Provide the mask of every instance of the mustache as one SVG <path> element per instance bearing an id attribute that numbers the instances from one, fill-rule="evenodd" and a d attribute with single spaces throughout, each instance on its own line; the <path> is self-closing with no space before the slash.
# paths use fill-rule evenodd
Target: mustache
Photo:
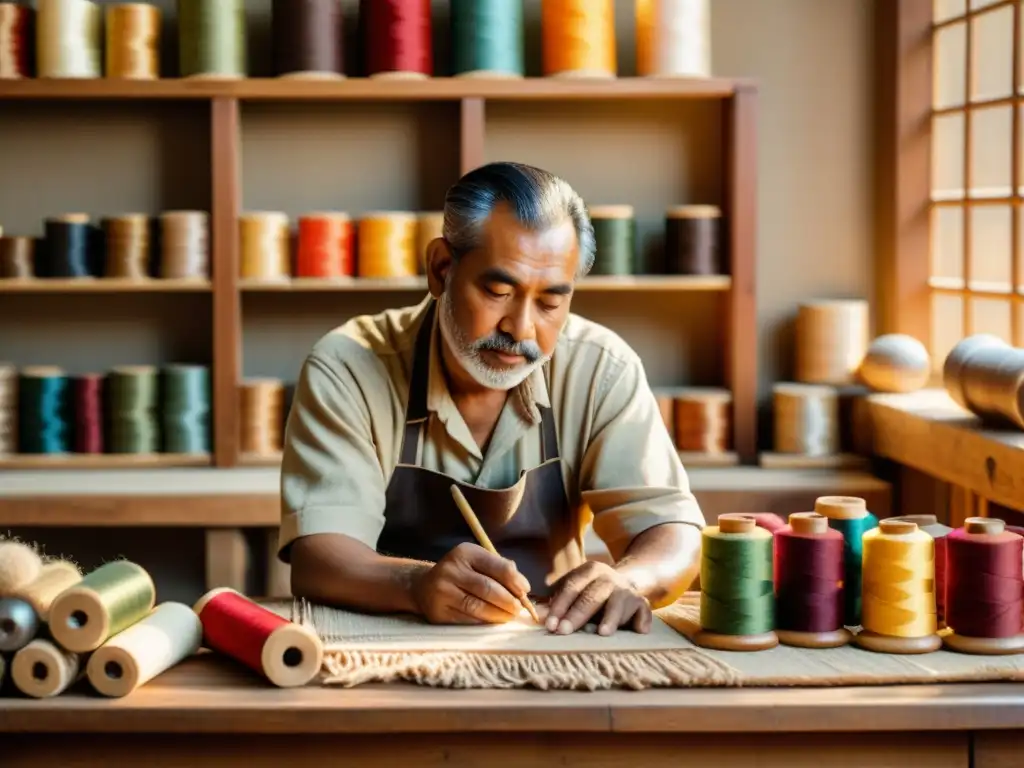
<path id="1" fill-rule="evenodd" d="M 510 335 L 500 332 L 496 332 L 474 343 L 473 348 L 477 351 L 492 351 L 524 357 L 530 363 L 534 363 L 542 357 L 542 352 L 536 342 L 530 340 L 516 341 Z"/>

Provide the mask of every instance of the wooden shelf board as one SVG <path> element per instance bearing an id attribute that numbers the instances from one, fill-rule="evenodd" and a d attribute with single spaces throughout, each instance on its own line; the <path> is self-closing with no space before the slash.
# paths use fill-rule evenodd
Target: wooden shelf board
<path id="1" fill-rule="evenodd" d="M 147 455 L 95 454 L 41 455 L 21 454 L 0 456 L 0 470 L 23 470 L 38 469 L 51 470 L 74 469 L 154 468 L 191 467 L 203 467 L 210 466 L 210 455 L 160 454 Z"/>
<path id="2" fill-rule="evenodd" d="M 113 278 L 85 279 L 20 279 L 0 279 L 0 293 L 77 293 L 142 292 L 208 292 L 212 289 L 210 282 L 206 280 L 172 279 L 156 279 L 144 280 Z"/>
<path id="3" fill-rule="evenodd" d="M 528 78 L 518 80 L 463 78 L 434 78 L 423 80 L 384 80 L 365 78 L 351 78 L 331 81 L 261 78 L 217 81 L 213 80 L 170 78 L 152 81 L 93 79 L 74 80 L 52 79 L 35 79 L 0 81 L 0 99 L 43 99 L 66 100 L 95 99 L 209 99 L 220 97 L 267 101 L 366 101 L 370 100 L 455 101 L 467 98 L 503 100 L 630 99 L 688 98 L 695 99 L 723 99 L 752 86 L 748 81 L 725 78 L 647 78 L 630 77 L 613 79 Z"/>
<path id="4" fill-rule="evenodd" d="M 249 278 L 239 279 L 239 287 L 246 292 L 374 292 L 415 290 L 425 291 L 427 286 L 426 277 L 397 277 L 393 278 L 344 278 L 322 279 L 298 278 L 270 281 L 263 281 Z M 731 286 L 730 276 L 651 275 L 630 277 L 602 276 L 585 277 L 577 286 L 578 292 L 648 291 L 728 291 Z"/>
<path id="5" fill-rule="evenodd" d="M 242 454 L 239 457 L 239 466 L 246 467 L 280 467 L 282 456 L 281 452 L 274 455 Z"/>
<path id="6" fill-rule="evenodd" d="M 719 467 L 730 467 L 739 465 L 739 456 L 734 452 L 726 452 L 718 454 L 713 454 L 698 452 L 679 451 L 679 457 L 685 469 L 694 468 Z"/>
<path id="7" fill-rule="evenodd" d="M 810 456 L 769 452 L 762 452 L 759 458 L 759 465 L 766 469 L 864 469 L 870 464 L 866 457 L 855 454 L 842 453 L 833 455 L 819 456 Z"/>

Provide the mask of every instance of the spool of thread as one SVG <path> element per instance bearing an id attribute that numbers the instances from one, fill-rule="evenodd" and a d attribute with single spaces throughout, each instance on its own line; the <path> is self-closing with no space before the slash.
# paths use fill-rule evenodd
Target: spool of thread
<path id="1" fill-rule="evenodd" d="M 165 279 L 206 279 L 209 274 L 209 252 L 208 213 L 201 211 L 167 211 L 160 215 L 161 246 L 159 276 Z"/>
<path id="2" fill-rule="evenodd" d="M 522 0 L 490 0 L 483 2 L 476 0 L 452 0 L 450 7 L 451 33 L 454 75 L 464 77 L 521 77 L 525 76 L 524 33 L 524 14 Z"/>
<path id="3" fill-rule="evenodd" d="M 263 676 L 278 687 L 295 687 L 307 684 L 320 672 L 323 659 L 323 647 L 320 638 L 309 628 L 288 621 L 231 589 L 219 588 L 210 591 L 197 602 L 193 609 L 203 623 L 203 645 L 241 663 Z"/>
<path id="4" fill-rule="evenodd" d="M 1014 347 L 991 335 L 979 334 L 963 339 L 951 350 L 944 363 L 943 384 L 948 394 L 960 405 L 991 425 L 1008 426 L 1024 429 L 1024 349 Z"/>
<path id="5" fill-rule="evenodd" d="M 158 417 L 159 399 L 159 372 L 155 366 L 120 366 L 110 371 L 107 381 L 109 391 L 110 413 L 109 448 L 111 453 L 137 455 L 154 454 L 159 452 L 161 440 L 160 422 Z"/>
<path id="6" fill-rule="evenodd" d="M 416 250 L 417 220 L 415 214 L 406 212 L 377 212 L 365 214 L 359 221 L 358 236 L 358 276 L 366 278 L 387 278 L 415 276 L 419 270 Z"/>
<path id="7" fill-rule="evenodd" d="M 105 449 L 104 418 L 105 386 L 105 376 L 101 374 L 84 374 L 71 378 L 73 425 L 73 451 L 78 454 L 102 454 Z"/>
<path id="8" fill-rule="evenodd" d="M 58 278 L 84 278 L 97 277 L 102 274 L 101 267 L 102 255 L 98 246 L 97 231 L 85 214 L 68 214 L 63 216 L 47 218 L 45 222 L 45 235 L 47 263 L 45 277 Z"/>
<path id="9" fill-rule="evenodd" d="M 723 273 L 720 245 L 721 212 L 718 207 L 707 205 L 672 206 L 666 212 L 665 249 L 665 265 L 667 273 L 682 275 L 717 275 Z"/>
<path id="10" fill-rule="evenodd" d="M 140 566 L 125 559 L 107 563 L 90 572 L 77 584 L 58 595 L 51 604 L 49 630 L 55 641 L 66 650 L 79 653 L 94 651 L 115 635 L 131 626 L 149 614 L 155 603 L 155 587 L 150 575 Z"/>
<path id="11" fill-rule="evenodd" d="M 0 364 L 0 456 L 18 453 L 18 375 L 17 370 L 13 365 Z"/>
<path id="12" fill-rule="evenodd" d="M 938 522 L 937 517 L 933 515 L 911 515 L 887 518 L 891 520 L 914 523 L 920 529 L 932 537 L 935 543 L 935 577 L 936 609 L 937 621 L 940 627 L 945 626 L 945 595 L 947 551 L 947 537 L 954 529 Z"/>
<path id="13" fill-rule="evenodd" d="M 869 305 L 864 300 L 821 300 L 800 304 L 796 321 L 796 380 L 803 383 L 841 385 L 855 383 L 856 373 L 867 351 L 869 334 Z"/>
<path id="14" fill-rule="evenodd" d="M 125 3 L 106 7 L 106 78 L 145 80 L 160 79 L 159 55 L 160 51 L 161 13 L 158 7 L 145 3 Z"/>
<path id="15" fill-rule="evenodd" d="M 22 79 L 31 77 L 34 58 L 35 15 L 32 8 L 12 2 L 2 2 L 0 6 L 0 79 Z"/>
<path id="16" fill-rule="evenodd" d="M 11 678 L 16 688 L 24 695 L 38 699 L 49 698 L 60 695 L 79 679 L 81 668 L 81 657 L 77 654 L 63 650 L 48 639 L 36 638 L 15 654 L 11 663 Z"/>
<path id="17" fill-rule="evenodd" d="M 338 79 L 344 77 L 343 35 L 343 16 L 340 0 L 274 0 L 272 6 L 273 51 L 275 75 L 284 77 L 326 79 Z"/>
<path id="18" fill-rule="evenodd" d="M 62 369 L 55 367 L 29 367 L 21 370 L 19 380 L 19 436 L 20 452 L 28 454 L 44 454 L 48 455 L 69 453 L 71 445 L 69 380 Z"/>
<path id="19" fill-rule="evenodd" d="M 632 275 L 636 270 L 636 225 L 633 206 L 627 205 L 592 206 L 589 211 L 594 232 L 596 248 L 594 263 L 590 275 L 624 276 Z"/>
<path id="20" fill-rule="evenodd" d="M 815 512 L 828 518 L 830 527 L 838 531 L 844 538 L 844 626 L 860 626 L 862 607 L 863 537 L 869 531 L 877 527 L 878 519 L 867 510 L 865 499 L 843 496 L 822 496 L 815 501 Z"/>
<path id="21" fill-rule="evenodd" d="M 753 518 L 757 526 L 763 528 L 773 534 L 785 527 L 788 523 L 781 517 L 773 513 L 750 513 L 749 516 Z"/>
<path id="22" fill-rule="evenodd" d="M 283 437 L 285 417 L 285 387 L 282 381 L 275 379 L 248 379 L 239 386 L 240 420 L 240 445 L 241 453 L 251 457 L 270 458 L 279 456 L 283 448 Z"/>
<path id="23" fill-rule="evenodd" d="M 873 390 L 879 392 L 910 392 L 918 390 L 927 385 L 932 373 L 931 357 L 924 345 L 916 339 L 906 334 L 885 334 L 872 340 L 857 372 L 858 379 Z"/>
<path id="24" fill-rule="evenodd" d="M 1003 520 L 977 517 L 967 519 L 961 529 L 951 532 L 947 537 L 947 578 L 944 585 L 947 624 L 952 631 L 943 638 L 946 647 L 965 653 L 991 655 L 1017 653 L 1024 651 L 1024 576 L 1020 565 L 1024 556 L 1024 538 L 1007 530 Z"/>
<path id="25" fill-rule="evenodd" d="M 904 521 L 881 520 L 877 526 L 863 535 L 863 599 L 862 630 L 856 637 L 857 644 L 865 649 L 883 653 L 925 653 L 940 649 L 942 642 L 937 633 L 935 603 L 934 540 L 912 523 Z"/>
<path id="26" fill-rule="evenodd" d="M 688 452 L 699 452 L 709 454 L 720 454 L 729 450 L 731 444 L 732 412 L 732 395 L 730 391 L 714 388 L 685 388 L 676 393 L 674 404 L 674 433 L 677 450 Z"/>
<path id="27" fill-rule="evenodd" d="M 809 456 L 826 456 L 838 453 L 840 445 L 839 412 L 839 395 L 835 388 L 821 385 L 782 383 L 773 386 L 774 421 L 774 447 L 776 452 Z"/>
<path id="28" fill-rule="evenodd" d="M 189 606 L 174 602 L 166 602 L 159 605 L 144 618 L 108 640 L 92 654 L 88 662 L 86 673 L 90 683 L 97 692 L 107 697 L 124 697 L 197 652 L 201 645 L 203 628 L 197 615 Z"/>
<path id="29" fill-rule="evenodd" d="M 181 76 L 187 78 L 226 79 L 245 78 L 247 73 L 247 38 L 244 0 L 178 0 L 177 7 L 179 34 L 179 49 Z"/>
<path id="30" fill-rule="evenodd" d="M 29 603 L 21 599 L 10 597 L 0 599 L 0 652 L 11 653 L 18 651 L 35 638 L 39 628 L 39 619 Z"/>
<path id="31" fill-rule="evenodd" d="M 12 596 L 31 583 L 39 576 L 42 566 L 41 558 L 33 548 L 22 542 L 12 539 L 0 540 L 0 596 Z"/>
<path id="32" fill-rule="evenodd" d="M 36 276 L 35 255 L 35 241 L 32 237 L 12 236 L 0 237 L 0 279 L 31 279 Z"/>
<path id="33" fill-rule="evenodd" d="M 428 245 L 436 239 L 443 237 L 444 214 L 442 210 L 436 212 L 422 212 L 417 215 L 417 256 L 418 272 L 425 274 L 426 269 Z"/>
<path id="34" fill-rule="evenodd" d="M 163 372 L 163 436 L 165 453 L 184 455 L 204 455 L 210 452 L 209 416 L 211 411 L 210 372 L 208 367 L 199 365 L 179 365 L 167 366 Z"/>
<path id="35" fill-rule="evenodd" d="M 122 216 L 107 218 L 103 220 L 106 247 L 105 276 L 109 278 L 145 279 L 151 275 L 150 257 L 151 253 L 150 221 L 146 214 L 127 214 Z"/>
<path id="36" fill-rule="evenodd" d="M 326 279 L 352 277 L 354 270 L 354 229 L 349 215 L 341 212 L 308 213 L 299 218 L 296 257 L 296 277 Z"/>
<path id="37" fill-rule="evenodd" d="M 723 650 L 748 651 L 762 650 L 776 646 L 779 642 L 774 629 L 774 603 L 772 561 L 772 534 L 757 525 L 751 516 L 739 514 L 719 515 L 717 526 L 703 528 L 700 573 L 700 616 L 701 630 L 694 636 L 694 642 L 701 646 Z"/>
<path id="38" fill-rule="evenodd" d="M 808 512 L 790 514 L 789 523 L 774 534 L 774 577 L 776 604 L 776 632 L 781 643 L 800 647 L 817 648 L 838 647 L 849 643 L 853 636 L 844 628 L 844 569 L 843 562 L 844 538 L 839 532 L 830 528 L 828 519 L 816 513 Z"/>
<path id="39" fill-rule="evenodd" d="M 287 215 L 281 212 L 251 212 L 242 214 L 239 220 L 240 252 L 240 277 L 244 279 L 269 282 L 288 280 L 290 276 L 290 256 L 289 252 L 290 238 L 289 223 Z"/>
<path id="40" fill-rule="evenodd" d="M 637 72 L 641 77 L 708 77 L 711 73 L 711 19 L 710 0 L 636 0 L 636 13 Z"/>
<path id="41" fill-rule="evenodd" d="M 360 23 L 363 29 L 366 74 L 371 77 L 414 78 L 427 78 L 433 75 L 432 25 L 430 0 L 361 0 L 359 8 Z"/>
<path id="42" fill-rule="evenodd" d="M 616 35 L 613 0 L 543 0 L 541 24 L 543 69 L 545 76 L 572 77 L 613 78 L 617 76 Z"/>
<path id="43" fill-rule="evenodd" d="M 37 72 L 39 78 L 70 78 L 85 79 L 100 78 L 102 74 L 102 25 L 101 10 L 97 4 L 88 0 L 37 0 L 36 30 Z"/>
<path id="44" fill-rule="evenodd" d="M 83 575 L 75 564 L 65 560 L 54 560 L 42 564 L 38 576 L 25 586 L 15 591 L 16 596 L 30 605 L 41 622 L 48 622 L 50 609 L 53 601 L 60 593 L 81 581 Z"/>

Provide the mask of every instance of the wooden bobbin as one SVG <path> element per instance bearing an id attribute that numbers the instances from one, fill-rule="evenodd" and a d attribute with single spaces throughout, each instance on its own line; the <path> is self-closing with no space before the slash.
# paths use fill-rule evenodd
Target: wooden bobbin
<path id="1" fill-rule="evenodd" d="M 971 637 L 957 634 L 954 629 L 943 637 L 943 644 L 948 648 L 965 654 L 980 655 L 1009 655 L 1024 651 L 1024 632 L 1010 637 L 992 638 Z M 1005 531 L 1005 521 L 993 518 L 972 517 L 965 520 L 964 529 L 968 534 L 999 535 Z"/>
<path id="2" fill-rule="evenodd" d="M 745 652 L 766 650 L 776 647 L 779 643 L 779 638 L 775 631 L 771 631 L 755 635 L 728 635 L 701 630 L 694 635 L 693 642 L 700 646 L 715 650 Z M 755 516 L 739 513 L 727 513 L 719 516 L 717 521 L 720 532 L 728 534 L 751 534 L 757 526 Z"/>
<path id="3" fill-rule="evenodd" d="M 870 630 L 861 630 L 854 639 L 855 644 L 864 649 L 874 652 L 907 655 L 929 653 L 939 650 L 942 646 L 942 639 L 937 633 L 916 637 L 895 637 L 882 635 Z M 905 535 L 913 533 L 918 530 L 917 524 L 905 519 L 884 519 L 879 522 L 879 530 L 885 535 Z"/>
<path id="4" fill-rule="evenodd" d="M 868 512 L 866 502 L 863 498 L 843 496 L 823 496 L 817 498 L 815 502 L 815 512 L 823 517 L 835 519 L 857 519 L 866 516 Z"/>
<path id="5" fill-rule="evenodd" d="M 11 664 L 11 676 L 15 686 L 21 693 L 36 699 L 48 698 L 58 695 L 68 688 L 81 676 L 81 657 L 77 654 L 63 650 L 47 639 L 37 638 L 16 653 Z"/>
<path id="6" fill-rule="evenodd" d="M 853 635 L 846 628 L 840 627 L 834 631 L 815 632 L 775 629 L 780 643 L 788 646 L 808 648 L 833 648 L 845 645 L 852 641 Z M 793 531 L 800 534 L 810 536 L 824 536 L 829 530 L 828 518 L 816 512 L 800 512 L 789 515 L 789 523 Z"/>

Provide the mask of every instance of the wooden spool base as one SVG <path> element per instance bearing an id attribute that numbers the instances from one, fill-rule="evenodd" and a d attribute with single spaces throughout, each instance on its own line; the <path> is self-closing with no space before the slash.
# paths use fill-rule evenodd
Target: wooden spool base
<path id="1" fill-rule="evenodd" d="M 954 632 L 949 632 L 943 639 L 943 643 L 948 649 L 965 654 L 978 655 L 1010 655 L 1024 652 L 1024 634 L 1019 634 L 1012 637 L 1000 638 L 981 638 L 958 635 Z"/>
<path id="2" fill-rule="evenodd" d="M 727 635 L 700 630 L 693 638 L 694 643 L 705 648 L 726 651 L 748 652 L 766 650 L 776 647 L 779 643 L 779 638 L 774 631 L 756 635 L 745 636 L 739 635 Z"/>
<path id="3" fill-rule="evenodd" d="M 866 650 L 880 653 L 897 654 L 918 654 L 929 653 L 939 650 L 942 646 L 942 639 L 936 634 L 913 638 L 892 637 L 884 636 L 868 630 L 862 630 L 854 640 L 855 644 Z"/>
<path id="4" fill-rule="evenodd" d="M 849 644 L 853 639 L 853 634 L 844 628 L 829 632 L 808 632 L 784 630 L 776 630 L 779 641 L 783 645 L 806 648 L 832 648 L 839 647 Z"/>

